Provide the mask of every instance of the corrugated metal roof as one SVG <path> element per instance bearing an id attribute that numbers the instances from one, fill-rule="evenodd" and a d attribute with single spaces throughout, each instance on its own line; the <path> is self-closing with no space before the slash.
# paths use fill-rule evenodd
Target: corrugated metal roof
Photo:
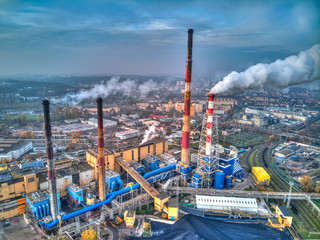
<path id="1" fill-rule="evenodd" d="M 206 205 L 210 205 L 232 207 L 257 207 L 257 202 L 255 198 L 246 198 L 228 197 L 210 196 L 196 195 L 196 200 L 197 204 Z"/>

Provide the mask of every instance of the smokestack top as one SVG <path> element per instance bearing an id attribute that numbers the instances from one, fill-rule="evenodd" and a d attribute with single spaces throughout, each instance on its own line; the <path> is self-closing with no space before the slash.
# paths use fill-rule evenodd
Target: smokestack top
<path id="1" fill-rule="evenodd" d="M 188 33 L 191 34 L 194 32 L 194 29 L 188 29 Z"/>
<path id="2" fill-rule="evenodd" d="M 96 98 L 97 103 L 102 103 L 102 97 L 97 97 L 99 98 Z"/>
<path id="3" fill-rule="evenodd" d="M 45 98 L 42 102 L 43 105 L 49 105 L 50 103 L 50 101 L 46 99 Z"/>
<path id="4" fill-rule="evenodd" d="M 210 93 L 209 94 L 209 101 L 214 101 L 215 95 L 216 94 Z"/>

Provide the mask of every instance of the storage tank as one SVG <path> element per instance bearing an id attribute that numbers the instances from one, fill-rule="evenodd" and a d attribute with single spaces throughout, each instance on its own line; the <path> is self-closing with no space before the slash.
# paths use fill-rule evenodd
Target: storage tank
<path id="1" fill-rule="evenodd" d="M 224 189 L 224 183 L 225 173 L 220 170 L 217 170 L 215 173 L 215 189 Z"/>
<path id="2" fill-rule="evenodd" d="M 231 189 L 232 179 L 232 175 L 228 175 L 226 178 L 226 189 Z"/>

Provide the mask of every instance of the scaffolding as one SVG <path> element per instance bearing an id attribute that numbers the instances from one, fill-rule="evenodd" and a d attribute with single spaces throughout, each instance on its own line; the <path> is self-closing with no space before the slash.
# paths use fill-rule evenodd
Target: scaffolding
<path id="1" fill-rule="evenodd" d="M 216 114 L 212 114 L 213 121 L 212 128 L 212 134 L 210 139 L 207 134 L 207 127 L 208 113 L 205 113 L 203 119 L 202 124 L 202 128 L 199 143 L 197 166 L 196 173 L 193 177 L 193 182 L 192 180 L 193 187 L 199 188 L 200 187 L 204 188 L 208 188 L 212 185 L 213 179 L 213 174 L 216 169 L 217 171 L 219 161 L 218 152 L 219 151 L 218 146 L 218 118 Z M 209 155 L 206 154 L 206 142 L 211 140 L 211 150 Z"/>

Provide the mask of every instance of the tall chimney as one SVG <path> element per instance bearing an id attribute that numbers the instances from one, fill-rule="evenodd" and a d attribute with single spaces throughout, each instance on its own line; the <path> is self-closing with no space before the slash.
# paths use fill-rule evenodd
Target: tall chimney
<path id="1" fill-rule="evenodd" d="M 192 62 L 192 51 L 193 33 L 193 29 L 189 29 L 188 32 L 188 38 L 187 59 L 186 69 L 185 90 L 184 110 L 183 123 L 183 129 L 182 144 L 181 159 L 184 164 L 188 166 L 190 165 L 190 98 L 191 94 L 190 90 L 191 84 Z"/>
<path id="2" fill-rule="evenodd" d="M 208 112 L 207 124 L 206 147 L 206 155 L 209 156 L 210 156 L 211 150 L 212 135 L 213 115 L 213 111 L 214 99 L 215 95 L 213 94 L 209 94 L 208 107 Z"/>
<path id="3" fill-rule="evenodd" d="M 53 220 L 57 219 L 58 213 L 58 204 L 57 187 L 56 180 L 55 167 L 53 155 L 52 141 L 51 137 L 52 135 L 51 130 L 50 115 L 49 104 L 50 104 L 49 100 L 43 100 L 42 105 L 43 103 L 44 121 L 44 126 L 46 141 L 47 162 L 48 168 L 48 179 L 50 195 L 50 207 Z"/>
<path id="4" fill-rule="evenodd" d="M 98 173 L 99 193 L 99 197 L 100 201 L 104 201 L 106 198 L 106 190 L 105 169 L 104 148 L 104 143 L 103 122 L 103 116 L 102 103 L 102 99 L 103 98 L 99 97 L 96 100 L 97 104 L 97 108 L 98 128 Z"/>

